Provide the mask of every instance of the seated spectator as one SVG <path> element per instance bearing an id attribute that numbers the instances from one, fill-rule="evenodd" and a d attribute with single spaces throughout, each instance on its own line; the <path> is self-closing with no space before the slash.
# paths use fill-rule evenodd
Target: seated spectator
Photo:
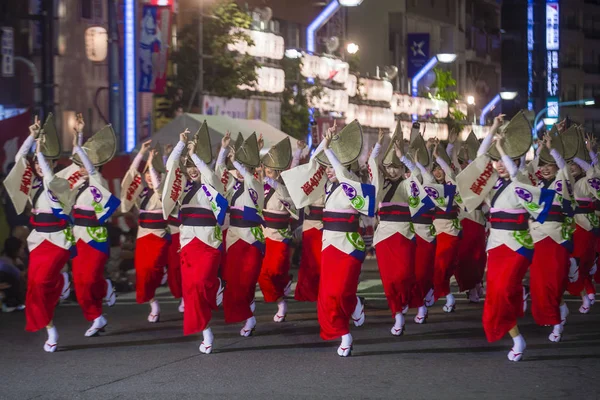
<path id="1" fill-rule="evenodd" d="M 10 237 L 5 241 L 3 254 L 0 258 L 0 290 L 3 294 L 2 312 L 12 312 L 16 310 L 24 310 L 26 266 L 22 263 L 25 256 L 25 243 L 14 237 Z"/>

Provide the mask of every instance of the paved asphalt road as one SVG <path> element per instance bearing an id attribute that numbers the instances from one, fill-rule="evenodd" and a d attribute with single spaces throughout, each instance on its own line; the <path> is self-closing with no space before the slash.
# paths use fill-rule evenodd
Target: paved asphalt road
<path id="1" fill-rule="evenodd" d="M 290 303 L 289 321 L 279 325 L 271 321 L 275 306 L 258 302 L 256 336 L 241 339 L 238 325 L 225 326 L 221 312 L 214 315 L 215 352 L 209 356 L 198 353 L 199 336 L 182 337 L 182 317 L 177 311 L 177 303 L 161 288 L 162 322 L 154 325 L 146 322 L 148 307 L 136 305 L 132 293 L 120 297 L 116 306 L 105 311 L 109 324 L 105 335 L 87 339 L 83 335 L 88 326 L 76 304 L 63 304 L 57 308 L 55 320 L 60 333 L 59 350 L 53 354 L 45 354 L 42 349 L 46 332 L 30 333 L 24 332 L 24 313 L 0 314 L 0 399 L 317 399 L 364 399 L 368 398 L 415 399 L 600 399 L 600 303 L 587 315 L 578 314 L 579 303 L 575 298 L 568 301 L 571 313 L 562 342 L 557 344 L 548 341 L 549 328 L 535 326 L 529 312 L 520 325 L 529 345 L 524 359 L 521 363 L 510 363 L 505 356 L 512 344 L 509 338 L 490 345 L 485 339 L 480 322 L 483 304 L 470 304 L 460 295 L 456 313 L 444 314 L 439 303 L 432 307 L 427 325 L 417 325 L 412 322 L 414 310 L 410 311 L 404 337 L 393 337 L 389 331 L 393 322 L 388 310 L 377 274 L 372 269 L 363 273 L 360 291 L 368 298 L 366 322 L 362 328 L 352 328 L 355 343 L 353 357 L 344 359 L 336 355 L 337 342 L 325 342 L 320 339 L 314 304 Z"/>

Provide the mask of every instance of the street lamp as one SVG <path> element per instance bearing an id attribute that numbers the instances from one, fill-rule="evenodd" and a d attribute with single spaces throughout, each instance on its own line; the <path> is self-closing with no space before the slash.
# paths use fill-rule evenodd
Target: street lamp
<path id="1" fill-rule="evenodd" d="M 486 119 L 487 114 L 502 100 L 512 100 L 518 96 L 518 92 L 514 91 L 509 91 L 503 90 L 492 99 L 482 110 L 480 117 L 480 125 L 485 125 Z"/>
<path id="2" fill-rule="evenodd" d="M 501 99 L 504 100 L 513 100 L 517 97 L 518 93 L 519 92 L 513 91 L 501 91 L 500 94 Z"/>
<path id="3" fill-rule="evenodd" d="M 456 54 L 439 54 L 430 59 L 415 75 L 412 80 L 411 84 L 412 90 L 412 97 L 418 97 L 418 83 L 430 70 L 434 68 L 438 61 L 442 63 L 449 63 L 453 62 L 456 58 Z"/>
<path id="4" fill-rule="evenodd" d="M 469 105 L 473 105 L 475 104 L 475 100 L 474 96 L 470 95 L 468 96 L 467 97 L 467 104 Z"/>
<path id="5" fill-rule="evenodd" d="M 285 57 L 292 59 L 297 59 L 302 57 L 302 52 L 296 49 L 289 49 L 285 50 Z"/>
<path id="6" fill-rule="evenodd" d="M 594 106 L 596 103 L 595 99 L 583 99 L 581 100 L 571 101 L 565 102 L 561 102 L 556 105 L 558 107 L 581 105 L 588 106 Z M 544 125 L 539 123 L 541 117 L 548 111 L 548 106 L 539 112 L 535 117 L 532 132 L 533 137 L 536 138 L 538 130 Z M 541 121 L 546 123 L 545 118 Z M 550 123 L 545 125 L 551 125 Z"/>
<path id="7" fill-rule="evenodd" d="M 418 97 L 418 83 L 429 71 L 433 69 L 438 62 L 445 63 L 450 63 L 456 60 L 456 54 L 445 53 L 441 53 L 431 58 L 415 75 L 412 79 L 411 86 L 411 91 L 412 97 Z M 412 118 L 413 122 L 417 121 L 417 115 L 413 113 Z"/>
<path id="8" fill-rule="evenodd" d="M 332 0 L 310 24 L 307 28 L 306 33 L 307 51 L 310 53 L 314 53 L 316 48 L 316 41 L 315 39 L 316 33 L 342 6 L 351 7 L 355 7 L 362 3 L 363 0 Z"/>
<path id="9" fill-rule="evenodd" d="M 347 47 L 346 49 L 349 54 L 355 54 L 359 51 L 359 47 L 357 44 L 353 43 L 348 43 Z"/>
<path id="10" fill-rule="evenodd" d="M 362 0 L 338 0 L 341 6 L 350 7 L 354 7 L 359 5 L 364 1 Z"/>

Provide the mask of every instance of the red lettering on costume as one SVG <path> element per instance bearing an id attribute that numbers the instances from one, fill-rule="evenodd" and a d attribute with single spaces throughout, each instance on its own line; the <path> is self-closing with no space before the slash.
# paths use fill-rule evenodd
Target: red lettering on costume
<path id="1" fill-rule="evenodd" d="M 229 172 L 226 170 L 225 170 L 221 178 L 221 183 L 225 186 L 226 188 L 229 181 Z"/>
<path id="2" fill-rule="evenodd" d="M 20 187 L 20 191 L 26 195 L 28 195 L 30 191 L 32 178 L 33 176 L 33 172 L 30 166 L 28 165 L 23 174 L 21 181 Z"/>
<path id="3" fill-rule="evenodd" d="M 81 171 L 77 171 L 67 178 L 67 179 L 69 183 L 71 190 L 83 175 L 79 172 Z"/>
<path id="4" fill-rule="evenodd" d="M 470 189 L 474 194 L 480 195 L 493 173 L 493 166 L 491 160 L 486 166 L 482 173 L 471 186 Z"/>
<path id="5" fill-rule="evenodd" d="M 318 187 L 322 178 L 324 175 L 326 169 L 324 166 L 320 166 L 320 167 L 310 179 L 301 186 L 305 194 L 308 195 L 314 191 L 314 189 Z"/>
<path id="6" fill-rule="evenodd" d="M 537 183 L 535 177 L 530 172 L 528 175 L 530 180 L 533 186 L 534 184 L 534 187 Z"/>
<path id="7" fill-rule="evenodd" d="M 170 197 L 173 201 L 177 201 L 179 199 L 182 189 L 182 174 L 180 168 L 175 169 L 175 180 L 174 182 L 171 190 Z"/>
<path id="8" fill-rule="evenodd" d="M 132 201 L 133 197 L 134 194 L 138 187 L 141 185 L 142 181 L 141 175 L 138 174 L 134 179 L 128 188 L 126 197 L 128 201 Z"/>

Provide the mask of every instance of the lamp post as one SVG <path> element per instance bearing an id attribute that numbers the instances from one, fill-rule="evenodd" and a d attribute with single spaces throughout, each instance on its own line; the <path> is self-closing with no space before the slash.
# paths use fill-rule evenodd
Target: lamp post
<path id="1" fill-rule="evenodd" d="M 433 69 L 438 62 L 445 63 L 451 63 L 455 61 L 458 55 L 455 54 L 445 53 L 441 53 L 431 58 L 415 75 L 412 80 L 411 85 L 411 93 L 412 97 L 418 97 L 418 86 L 419 82 L 429 71 Z M 413 113 L 412 118 L 414 123 L 417 119 L 417 115 Z"/>
<path id="2" fill-rule="evenodd" d="M 482 110 L 480 118 L 480 125 L 485 125 L 486 117 L 489 112 L 502 100 L 512 100 L 516 98 L 519 93 L 515 91 L 511 91 L 503 90 L 492 99 Z"/>
<path id="3" fill-rule="evenodd" d="M 596 103 L 594 99 L 581 99 L 581 100 L 562 102 L 558 103 L 558 107 L 565 107 L 577 105 L 594 106 Z M 534 138 L 537 136 L 537 132 L 542 126 L 538 127 L 539 120 L 547 111 L 549 107 L 544 107 L 535 117 L 534 122 L 532 130 L 532 134 Z"/>

